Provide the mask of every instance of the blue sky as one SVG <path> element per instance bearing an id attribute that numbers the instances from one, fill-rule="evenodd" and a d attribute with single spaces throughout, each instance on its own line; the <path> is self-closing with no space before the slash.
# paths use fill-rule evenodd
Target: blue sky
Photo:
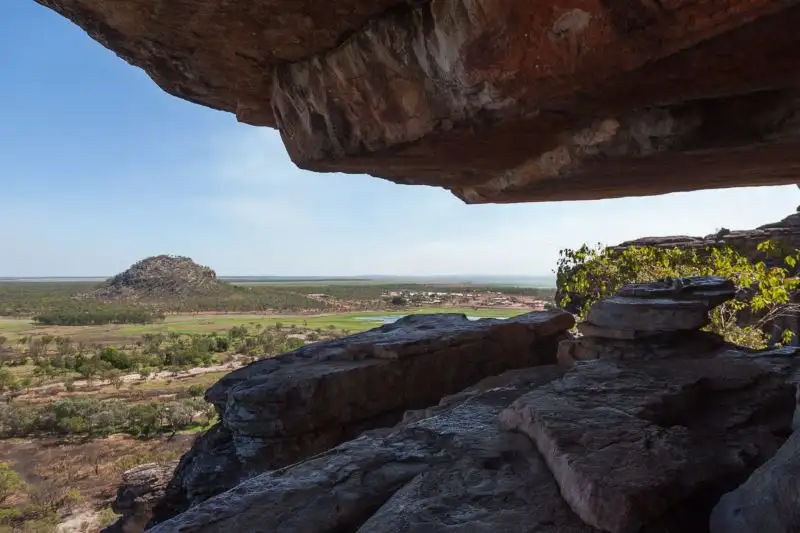
<path id="1" fill-rule="evenodd" d="M 0 219 L 0 276 L 111 275 L 144 256 L 162 253 L 187 255 L 225 275 L 483 274 L 540 275 L 552 272 L 559 249 L 587 242 L 613 243 L 645 235 L 708 234 L 719 228 L 744 229 L 783 218 L 800 204 L 800 194 L 796 186 L 726 190 L 587 202 L 467 206 L 441 189 L 397 185 L 364 176 L 308 173 L 298 169 L 290 162 L 275 131 L 238 124 L 233 116 L 191 104 L 163 93 L 146 75 L 87 37 L 79 28 L 30 0 L 1 0 L 0 12 Z"/>

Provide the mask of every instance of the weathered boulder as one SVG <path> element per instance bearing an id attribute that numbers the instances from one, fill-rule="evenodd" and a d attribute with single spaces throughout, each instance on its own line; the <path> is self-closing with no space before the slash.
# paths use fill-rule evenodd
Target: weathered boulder
<path id="1" fill-rule="evenodd" d="M 789 439 L 771 459 L 755 471 L 744 484 L 723 496 L 713 510 L 710 519 L 710 533 L 794 533 L 800 530 L 800 432 L 795 431 Z"/>
<path id="2" fill-rule="evenodd" d="M 553 474 L 565 500 L 586 523 L 610 533 L 634 533 L 664 514 L 669 508 L 703 492 L 723 490 L 732 480 L 740 479 L 774 453 L 781 442 L 775 432 L 788 429 L 794 409 L 793 390 L 782 376 L 750 362 L 716 359 L 664 361 L 598 361 L 579 365 L 562 378 L 536 389 L 518 399 L 501 414 L 502 427 L 523 432 L 533 440 Z"/>
<path id="3" fill-rule="evenodd" d="M 163 498 L 166 487 L 174 472 L 177 462 L 167 464 L 161 464 L 151 463 L 140 465 L 123 473 L 122 478 L 122 483 L 117 492 L 116 498 L 112 505 L 113 511 L 123 516 L 113 524 L 103 529 L 103 533 L 141 533 L 149 521 L 155 504 Z"/>
<path id="4" fill-rule="evenodd" d="M 582 337 L 563 340 L 559 347 L 558 356 L 559 363 L 569 368 L 576 361 L 585 361 L 597 359 L 646 359 L 686 357 L 689 352 L 704 357 L 713 354 L 713 350 L 722 346 L 723 340 L 720 336 L 698 330 L 709 323 L 709 312 L 716 306 L 735 297 L 736 291 L 731 280 L 715 276 L 697 276 L 626 285 L 615 296 L 595 302 L 588 311 L 586 320 L 577 326 Z"/>
<path id="5" fill-rule="evenodd" d="M 704 531 L 714 497 L 738 484 L 781 445 L 783 438 L 773 434 L 773 429 L 788 426 L 793 403 L 791 390 L 781 376 L 756 362 L 724 360 L 581 364 L 567 373 L 555 365 L 509 371 L 442 400 L 438 406 L 411 412 L 395 428 L 370 431 L 333 449 L 293 465 L 256 476 L 150 529 L 151 533 L 227 533 L 231 531 L 290 533 L 404 533 L 415 531 L 434 533 L 600 533 L 570 509 L 572 496 L 586 487 L 590 497 L 606 496 L 609 508 L 622 511 L 619 520 L 646 524 L 642 532 Z M 547 433 L 556 437 L 557 447 L 542 447 L 534 433 L 527 435 L 531 420 L 545 420 Z M 564 454 L 571 454 L 581 475 L 567 480 L 553 465 L 565 466 Z M 624 503 L 633 498 L 644 507 L 631 508 Z M 505 431 L 499 425 L 500 421 L 520 431 Z M 640 486 L 645 492 L 640 500 L 634 495 Z M 544 400 L 538 408 L 531 396 Z"/>
<path id="6" fill-rule="evenodd" d="M 241 121 L 278 128 L 291 158 L 302 168 L 327 172 L 367 173 L 401 183 L 441 186 L 468 203 L 593 199 L 722 187 L 795 183 L 800 165 L 797 77 L 794 55 L 800 41 L 795 29 L 800 23 L 800 5 L 776 0 L 719 0 L 663 3 L 592 0 L 573 5 L 525 0 L 333 0 L 323 3 L 306 0 L 268 0 L 244 2 L 209 0 L 36 0 L 76 22 L 98 41 L 146 72 L 166 91 L 190 101 L 235 113 Z"/>
<path id="7" fill-rule="evenodd" d="M 154 512 L 154 523 L 173 516 L 191 505 L 230 488 L 252 475 L 282 467 L 326 450 L 371 428 L 391 426 L 401 420 L 404 411 L 435 405 L 443 396 L 455 393 L 485 378 L 510 369 L 556 363 L 557 343 L 574 324 L 574 317 L 561 311 L 532 312 L 506 320 L 490 319 L 471 321 L 462 315 L 413 315 L 373 330 L 328 342 L 312 344 L 290 353 L 255 363 L 226 375 L 205 395 L 218 409 L 222 422 L 201 439 L 182 459 L 165 497 Z"/>
<path id="8" fill-rule="evenodd" d="M 708 324 L 709 320 L 708 313 L 709 307 L 705 302 L 693 300 L 659 299 L 645 299 L 630 297 L 615 296 L 598 301 L 589 310 L 586 321 L 590 324 L 602 328 L 631 330 L 647 332 L 665 332 L 687 330 L 696 330 Z"/>

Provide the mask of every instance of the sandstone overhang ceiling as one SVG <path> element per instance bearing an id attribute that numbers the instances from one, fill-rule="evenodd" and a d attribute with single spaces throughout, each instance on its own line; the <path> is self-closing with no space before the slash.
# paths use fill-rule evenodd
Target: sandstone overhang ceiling
<path id="1" fill-rule="evenodd" d="M 800 72 L 796 61 L 800 47 L 800 4 L 795 0 L 575 0 L 565 3 L 524 0 L 86 0 L 35 0 L 70 19 L 126 61 L 141 68 L 165 91 L 186 100 L 235 114 L 244 123 L 277 128 L 293 161 L 301 168 L 321 172 L 365 173 L 399 183 L 442 186 L 469 204 L 594 199 L 724 187 L 796 183 L 800 170 Z"/>

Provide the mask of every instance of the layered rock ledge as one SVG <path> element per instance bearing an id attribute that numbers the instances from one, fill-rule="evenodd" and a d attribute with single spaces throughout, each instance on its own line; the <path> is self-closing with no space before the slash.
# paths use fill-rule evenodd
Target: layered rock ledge
<path id="1" fill-rule="evenodd" d="M 601 530 L 623 532 L 644 524 L 643 532 L 704 531 L 712 503 L 775 453 L 784 440 L 794 406 L 792 390 L 782 375 L 752 360 L 700 359 L 673 361 L 600 361 L 579 365 L 567 372 L 555 365 L 512 371 L 487 379 L 461 393 L 444 399 L 439 406 L 412 413 L 393 429 L 372 431 L 298 464 L 253 477 L 233 489 L 216 496 L 151 529 L 151 533 L 206 533 L 235 531 L 296 533 L 399 533 L 408 531 L 491 533 L 597 533 Z"/>
<path id="2" fill-rule="evenodd" d="M 411 315 L 392 324 L 337 340 L 309 345 L 296 351 L 255 363 L 226 375 L 207 392 L 206 398 L 215 405 L 223 421 L 203 436 L 181 460 L 164 498 L 154 510 L 154 522 L 164 520 L 256 474 L 285 466 L 324 451 L 371 428 L 391 426 L 400 421 L 405 411 L 434 406 L 443 396 L 455 393 L 485 378 L 511 369 L 556 363 L 557 344 L 574 324 L 573 316 L 560 311 L 530 313 L 506 320 L 496 319 L 469 320 L 463 315 Z"/>
<path id="3" fill-rule="evenodd" d="M 707 2 L 670 2 L 586 0 L 567 5 L 523 0 L 332 0 L 326 3 L 298 0 L 231 2 L 223 0 L 35 0 L 78 23 L 89 35 L 150 75 L 165 91 L 193 102 L 235 113 L 242 122 L 278 128 L 291 158 L 302 168 L 326 172 L 366 173 L 401 183 L 440 186 L 469 203 L 591 199 L 733 186 L 795 183 L 800 165 L 800 103 L 795 55 L 799 44 L 800 6 L 776 0 L 711 0 Z"/>

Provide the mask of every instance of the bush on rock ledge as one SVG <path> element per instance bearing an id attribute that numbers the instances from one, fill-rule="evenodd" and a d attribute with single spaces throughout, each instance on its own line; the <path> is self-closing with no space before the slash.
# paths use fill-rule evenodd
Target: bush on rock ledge
<path id="1" fill-rule="evenodd" d="M 739 289 L 737 298 L 720 305 L 711 312 L 711 322 L 707 329 L 723 336 L 726 341 L 755 349 L 767 348 L 769 336 L 765 331 L 767 325 L 775 323 L 778 318 L 797 313 L 797 305 L 792 302 L 792 297 L 800 285 L 800 279 L 791 275 L 800 260 L 800 249 L 788 254 L 774 241 L 769 240 L 759 244 L 758 249 L 771 259 L 782 255 L 781 266 L 767 266 L 764 261 L 753 261 L 730 247 L 717 247 L 701 249 L 663 248 L 645 246 L 622 249 L 582 246 L 576 250 L 568 249 L 561 250 L 556 273 L 558 289 L 557 304 L 575 313 L 579 321 L 583 320 L 592 304 L 603 298 L 611 296 L 627 284 L 687 276 L 720 276 L 732 279 Z M 781 341 L 789 342 L 796 333 L 788 329 L 782 331 Z"/>

